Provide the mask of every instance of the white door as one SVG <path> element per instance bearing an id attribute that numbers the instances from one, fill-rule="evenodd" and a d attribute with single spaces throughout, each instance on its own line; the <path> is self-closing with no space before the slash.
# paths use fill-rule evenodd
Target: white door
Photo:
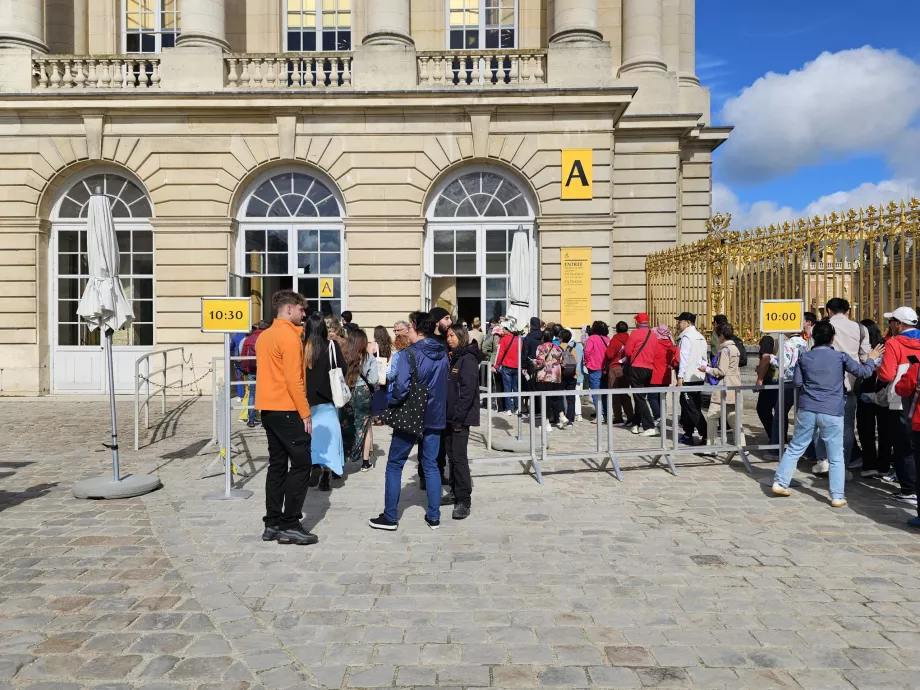
<path id="1" fill-rule="evenodd" d="M 100 394 L 108 391 L 107 370 L 100 331 L 91 332 L 77 315 L 79 300 L 85 288 L 88 268 L 86 257 L 86 229 L 84 223 L 55 223 L 52 243 L 53 279 L 51 295 L 52 393 L 69 393 Z M 134 393 L 135 361 L 153 349 L 153 246 L 152 229 L 148 224 L 118 223 L 116 227 L 121 255 L 121 270 L 123 286 L 135 312 L 135 322 L 129 328 L 113 334 L 113 365 L 116 393 Z M 153 362 L 152 369 L 157 370 L 158 364 Z"/>

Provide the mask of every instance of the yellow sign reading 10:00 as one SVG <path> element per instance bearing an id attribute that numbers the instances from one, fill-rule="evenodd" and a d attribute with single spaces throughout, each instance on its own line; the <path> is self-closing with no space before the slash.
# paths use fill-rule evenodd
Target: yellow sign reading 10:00
<path id="1" fill-rule="evenodd" d="M 801 331 L 804 327 L 804 302 L 800 300 L 762 300 L 760 312 L 760 330 L 764 333 L 788 333 Z"/>
<path id="2" fill-rule="evenodd" d="M 205 333 L 248 333 L 252 325 L 252 307 L 250 298 L 202 297 L 201 302 L 201 331 Z"/>

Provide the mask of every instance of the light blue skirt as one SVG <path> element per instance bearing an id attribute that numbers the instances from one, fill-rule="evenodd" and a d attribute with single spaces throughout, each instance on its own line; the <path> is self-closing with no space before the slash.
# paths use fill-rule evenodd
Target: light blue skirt
<path id="1" fill-rule="evenodd" d="M 330 403 L 310 407 L 313 425 L 312 442 L 312 461 L 314 465 L 321 465 L 328 468 L 337 475 L 343 475 L 344 460 L 343 443 L 338 411 L 334 404 Z"/>

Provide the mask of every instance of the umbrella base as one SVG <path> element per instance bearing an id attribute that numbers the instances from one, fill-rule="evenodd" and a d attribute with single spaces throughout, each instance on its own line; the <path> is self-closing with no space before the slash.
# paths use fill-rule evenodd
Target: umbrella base
<path id="1" fill-rule="evenodd" d="M 87 499 L 119 499 L 135 497 L 147 494 L 163 486 L 158 477 L 150 475 L 128 475 L 118 482 L 114 481 L 111 476 L 102 476 L 80 481 L 73 485 L 72 492 L 76 498 Z"/>

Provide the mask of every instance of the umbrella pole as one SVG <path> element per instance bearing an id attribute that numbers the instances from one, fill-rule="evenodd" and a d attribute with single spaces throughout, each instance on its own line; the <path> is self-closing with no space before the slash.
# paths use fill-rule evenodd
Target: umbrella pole
<path id="1" fill-rule="evenodd" d="M 107 368 L 109 389 L 112 442 L 111 446 L 113 459 L 113 475 L 115 483 L 121 481 L 120 475 L 119 452 L 117 436 L 114 373 L 112 342 L 113 330 L 105 328 L 105 353 Z"/>

